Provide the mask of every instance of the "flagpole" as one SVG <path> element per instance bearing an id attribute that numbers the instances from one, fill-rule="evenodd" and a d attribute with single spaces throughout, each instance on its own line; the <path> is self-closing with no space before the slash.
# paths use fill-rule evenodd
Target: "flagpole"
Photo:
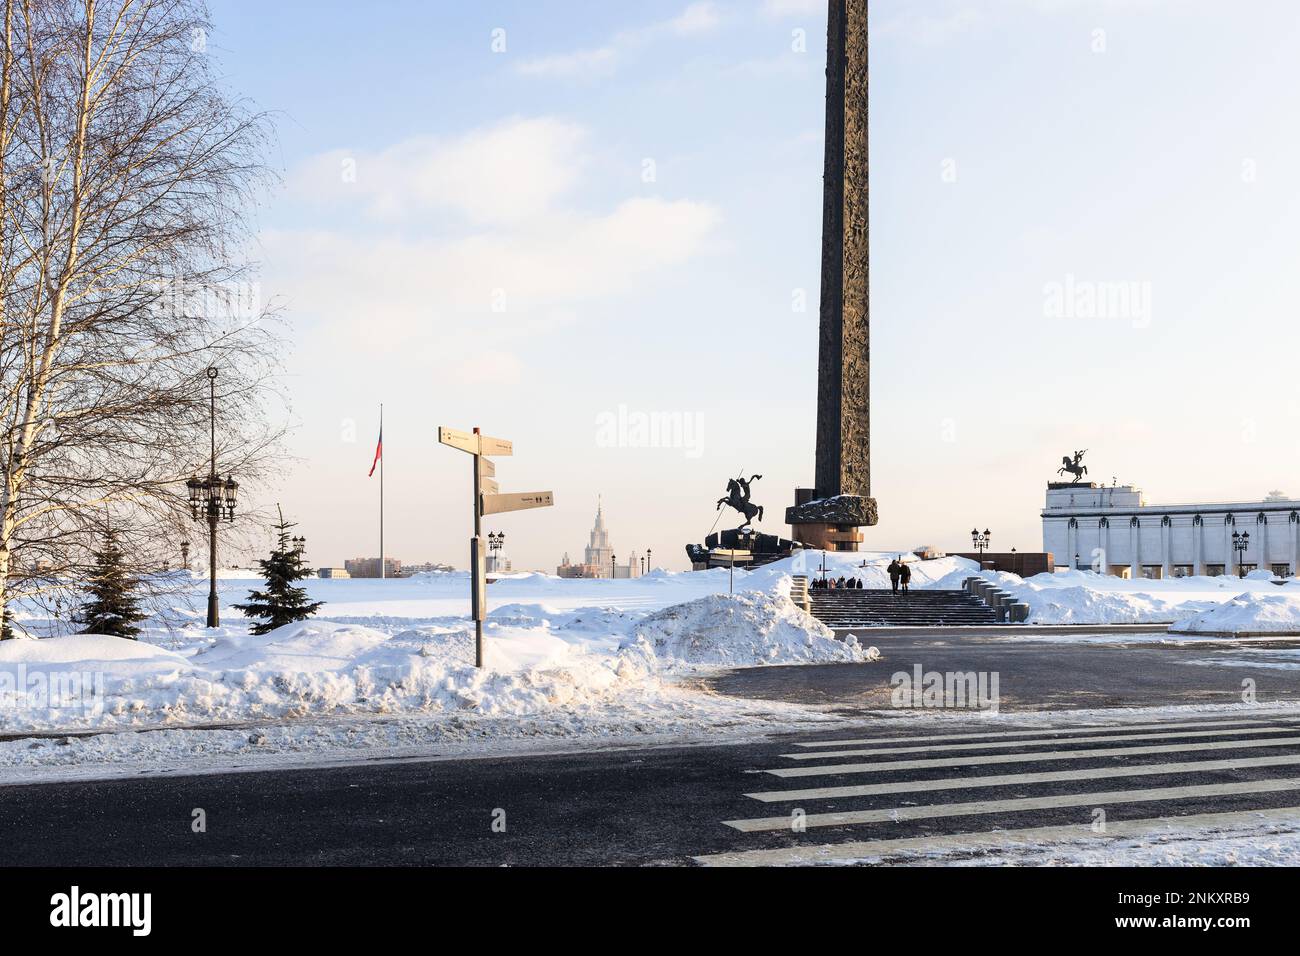
<path id="1" fill-rule="evenodd" d="M 384 537 L 384 458 L 382 451 L 383 407 L 381 402 L 380 411 L 380 431 L 381 449 L 379 466 L 380 470 L 380 563 L 381 579 L 386 579 L 386 567 Z"/>

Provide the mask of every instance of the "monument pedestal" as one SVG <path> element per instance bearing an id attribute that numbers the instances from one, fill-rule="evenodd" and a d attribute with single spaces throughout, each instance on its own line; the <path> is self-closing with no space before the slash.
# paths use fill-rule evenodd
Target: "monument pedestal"
<path id="1" fill-rule="evenodd" d="M 830 551 L 855 552 L 860 550 L 865 538 L 861 528 L 876 525 L 879 519 L 875 498 L 855 495 L 840 495 L 816 499 L 813 489 L 796 489 L 796 504 L 786 510 L 785 520 L 792 527 L 792 538 L 809 547 Z"/>
<path id="2" fill-rule="evenodd" d="M 758 567 L 790 556 L 793 551 L 799 547 L 799 543 L 772 535 L 753 532 L 746 534 L 740 529 L 726 529 L 706 537 L 704 546 L 694 544 L 686 546 L 687 555 L 696 571 L 717 567 L 728 567 L 734 561 L 736 567 Z"/>

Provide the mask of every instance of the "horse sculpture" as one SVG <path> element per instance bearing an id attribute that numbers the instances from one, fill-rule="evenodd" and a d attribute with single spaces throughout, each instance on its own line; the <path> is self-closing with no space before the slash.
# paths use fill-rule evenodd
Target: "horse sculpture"
<path id="1" fill-rule="evenodd" d="M 742 476 L 728 481 L 727 490 L 729 495 L 718 500 L 716 510 L 720 510 L 725 503 L 742 514 L 745 520 L 740 527 L 744 528 L 756 518 L 762 520 L 764 510 L 762 506 L 751 503 L 750 498 L 750 486 L 753 481 L 761 480 L 762 475 L 753 475 L 750 480 L 745 480 Z"/>
<path id="2" fill-rule="evenodd" d="M 1068 473 L 1074 476 L 1072 483 L 1078 484 L 1088 472 L 1088 468 L 1080 463 L 1087 450 L 1081 451 L 1075 451 L 1073 458 L 1066 456 L 1063 457 L 1063 466 L 1057 472 L 1058 476 Z"/>

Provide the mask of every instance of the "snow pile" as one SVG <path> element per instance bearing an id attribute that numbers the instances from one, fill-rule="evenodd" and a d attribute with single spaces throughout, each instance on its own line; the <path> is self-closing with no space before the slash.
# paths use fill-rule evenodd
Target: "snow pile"
<path id="1" fill-rule="evenodd" d="M 1004 572 L 983 571 L 980 575 L 1030 606 L 1029 623 L 1043 625 L 1171 624 L 1195 617 L 1220 606 L 1244 587 L 1257 596 L 1277 595 L 1279 589 L 1268 572 L 1242 580 L 1234 576 L 1163 579 L 1126 579 L 1102 575 L 1090 571 L 1062 570 L 1052 574 L 1039 574 L 1026 579 Z M 1282 590 L 1300 595 L 1300 588 L 1289 582 Z M 952 586 L 961 586 L 954 578 Z"/>
<path id="2" fill-rule="evenodd" d="M 1008 588 L 1030 607 L 1029 621 L 1034 624 L 1134 624 L 1165 623 L 1178 620 L 1205 608 L 1216 606 L 1213 602 L 1176 602 L 1147 592 L 1119 593 L 1101 591 L 1086 587 L 1056 588 L 1038 588 L 1031 584 Z"/>
<path id="3" fill-rule="evenodd" d="M 1227 634 L 1245 635 L 1250 634 L 1300 634 L 1300 595 L 1293 593 L 1264 594 L 1248 592 L 1239 595 L 1224 604 L 1215 606 L 1174 624 L 1169 630 L 1174 633 Z"/>
<path id="4" fill-rule="evenodd" d="M 866 660 L 856 640 L 845 643 L 783 596 L 750 592 L 733 597 L 711 596 L 655 612 L 593 607 L 564 610 L 547 605 L 516 603 L 495 608 L 485 626 L 486 668 L 475 669 L 473 624 L 458 616 L 414 622 L 381 618 L 370 624 L 310 620 L 258 636 L 231 627 L 214 633 L 192 628 L 173 634 L 146 632 L 140 643 L 99 635 L 0 643 L 0 729 L 115 728 L 328 716 L 389 715 L 463 715 L 483 718 L 538 717 L 570 722 L 615 706 L 651 714 L 677 706 L 669 699 L 683 692 L 662 680 L 663 667 Z"/>
<path id="5" fill-rule="evenodd" d="M 830 629 L 794 605 L 786 596 L 757 592 L 745 592 L 733 596 L 715 595 L 661 610 L 647 617 L 634 629 L 635 638 L 648 642 L 658 657 L 676 663 L 739 666 L 782 663 L 847 662 L 866 660 L 866 654 L 855 638 L 838 642 Z"/>
<path id="6" fill-rule="evenodd" d="M 366 627 L 314 621 L 286 626 L 266 635 L 225 634 L 184 654 L 101 634 L 0 644 L 0 727 L 7 729 L 132 726 L 326 715 L 471 712 L 483 716 L 527 715 L 557 709 L 582 710 L 601 706 L 612 694 L 653 692 L 659 682 L 653 655 L 635 646 L 602 654 L 548 633 L 523 633 L 517 647 L 500 646 L 502 628 L 493 629 L 499 646 L 489 643 L 488 669 L 474 668 L 473 631 L 461 626 L 428 626 L 390 635 Z"/>

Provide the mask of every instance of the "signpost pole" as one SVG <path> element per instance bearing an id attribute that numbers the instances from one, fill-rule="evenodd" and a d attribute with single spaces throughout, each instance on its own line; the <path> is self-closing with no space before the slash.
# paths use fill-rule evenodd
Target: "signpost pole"
<path id="1" fill-rule="evenodd" d="M 487 582 L 480 580 L 479 568 L 482 561 L 481 518 L 481 440 L 478 448 L 471 456 L 473 471 L 473 486 L 474 541 L 472 573 L 474 577 L 474 589 L 480 593 Z M 481 600 L 474 609 L 476 644 L 476 667 L 480 669 L 484 667 L 483 615 L 479 611 L 479 604 L 486 604 L 486 595 L 482 594 Z M 475 436 L 480 436 L 480 429 L 476 427 L 473 431 Z"/>
<path id="2" fill-rule="evenodd" d="M 469 433 L 446 427 L 439 427 L 439 442 L 471 455 L 473 471 L 473 536 L 470 543 L 471 591 L 471 610 L 475 625 L 476 667 L 482 669 L 485 665 L 483 626 L 487 611 L 485 556 L 482 535 L 482 519 L 484 515 L 500 514 L 554 506 L 553 492 L 501 494 L 495 477 L 495 465 L 490 459 L 494 456 L 513 456 L 513 444 L 509 440 L 484 436 L 478 427 Z"/>

